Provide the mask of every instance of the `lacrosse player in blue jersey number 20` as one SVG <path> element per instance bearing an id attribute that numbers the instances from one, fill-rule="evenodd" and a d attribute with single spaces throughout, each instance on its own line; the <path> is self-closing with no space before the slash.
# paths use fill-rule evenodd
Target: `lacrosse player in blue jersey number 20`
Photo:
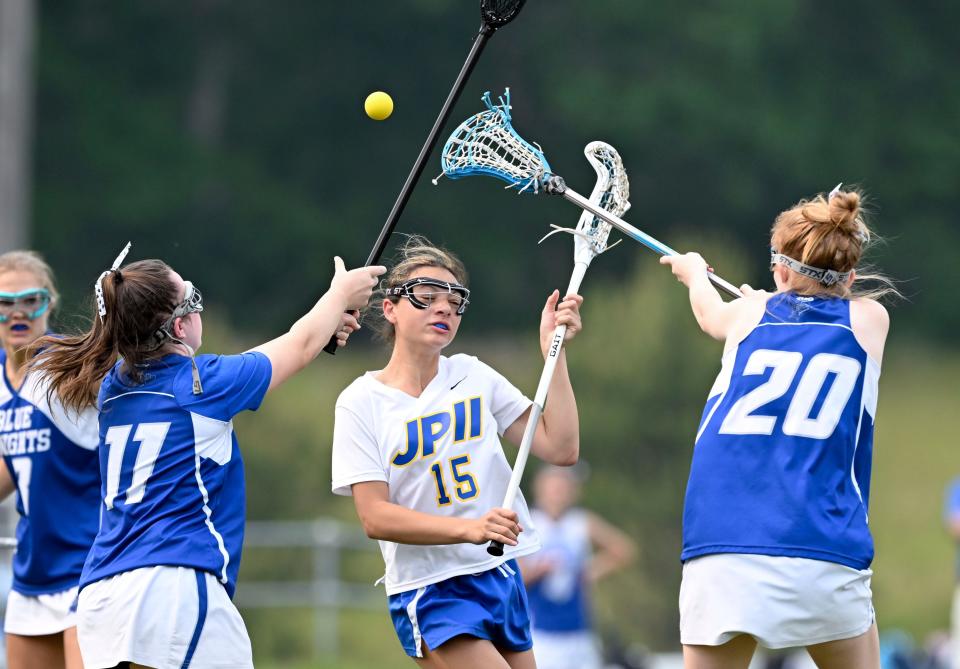
<path id="1" fill-rule="evenodd" d="M 705 333 L 725 343 L 720 373 L 711 389 L 697 434 L 686 495 L 683 522 L 683 573 L 680 597 L 681 633 L 686 669 L 746 669 L 758 643 L 769 648 L 806 647 L 819 669 L 879 669 L 879 646 L 870 586 L 873 543 L 867 521 L 873 435 L 881 360 L 890 323 L 886 309 L 873 298 L 895 290 L 885 277 L 871 293 L 859 289 L 857 267 L 871 234 L 862 217 L 860 192 L 838 188 L 799 203 L 777 216 L 771 235 L 771 266 L 776 289 L 772 294 L 743 287 L 744 297 L 725 304 L 708 280 L 708 266 L 698 253 L 661 259 L 688 288 L 694 316 Z"/>
<path id="2" fill-rule="evenodd" d="M 241 355 L 195 355 L 202 338 L 200 291 L 160 260 L 143 260 L 119 267 L 127 249 L 96 283 L 97 308 L 90 331 L 82 335 L 46 341 L 38 363 L 67 407 L 78 410 L 99 407 L 101 524 L 83 569 L 78 605 L 78 639 L 86 669 L 126 666 L 160 669 L 252 668 L 252 649 L 244 624 L 231 600 L 239 567 L 245 511 L 244 473 L 231 418 L 243 410 L 256 410 L 266 394 L 312 361 L 336 332 L 341 345 L 359 324 L 347 311 L 365 305 L 383 267 L 376 266 L 346 271 L 338 257 L 330 290 L 285 334 Z"/>

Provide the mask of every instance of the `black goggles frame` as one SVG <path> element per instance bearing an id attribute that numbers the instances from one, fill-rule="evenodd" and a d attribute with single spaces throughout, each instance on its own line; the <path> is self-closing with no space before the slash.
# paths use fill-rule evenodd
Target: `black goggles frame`
<path id="1" fill-rule="evenodd" d="M 390 297 L 406 297 L 416 309 L 427 309 L 431 305 L 424 302 L 412 291 L 415 286 L 428 286 L 443 289 L 439 292 L 445 292 L 450 294 L 457 293 L 462 300 L 455 313 L 460 317 L 465 312 L 469 303 L 470 290 L 461 284 L 447 282 L 427 277 L 409 279 L 394 287 L 385 289 L 385 296 Z"/>

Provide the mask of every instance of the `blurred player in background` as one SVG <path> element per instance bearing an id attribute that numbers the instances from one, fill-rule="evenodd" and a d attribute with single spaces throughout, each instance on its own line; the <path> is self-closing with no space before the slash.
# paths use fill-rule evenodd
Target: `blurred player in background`
<path id="1" fill-rule="evenodd" d="M 886 309 L 868 295 L 853 292 L 857 267 L 870 234 L 860 212 L 861 194 L 838 189 L 802 202 L 778 215 L 771 233 L 771 266 L 777 292 L 769 293 L 744 288 L 745 297 L 725 304 L 707 278 L 708 266 L 696 252 L 661 259 L 688 288 L 693 313 L 704 332 L 725 343 L 721 370 L 710 392 L 697 437 L 685 500 L 680 607 L 685 666 L 691 669 L 747 667 L 758 642 L 768 648 L 806 647 L 820 669 L 878 669 L 879 646 L 870 586 L 873 543 L 867 520 L 873 434 L 881 360 L 890 323 Z M 895 290 L 888 284 L 870 295 Z"/>
<path id="2" fill-rule="evenodd" d="M 951 669 L 960 669 L 960 478 L 956 478 L 950 484 L 946 493 L 944 513 L 944 521 L 948 532 L 957 547 L 956 568 L 956 584 L 951 612 Z"/>
<path id="3" fill-rule="evenodd" d="M 403 649 L 422 667 L 491 668 L 534 668 L 525 591 L 515 559 L 540 548 L 521 494 L 514 509 L 499 508 L 512 472 L 498 437 L 520 444 L 532 403 L 503 376 L 474 357 L 461 354 L 445 357 L 440 352 L 454 340 L 470 298 L 464 267 L 457 257 L 419 237 L 410 237 L 386 282 L 381 334 L 392 343 L 392 355 L 383 370 L 368 372 L 344 390 L 336 404 L 331 487 L 336 494 L 351 494 L 367 535 L 379 540 L 386 565 L 385 581 L 391 615 Z M 533 454 L 553 464 L 573 464 L 579 456 L 578 414 L 563 352 L 550 387 L 550 401 L 540 421 L 532 447 Z M 551 293 L 540 317 L 540 344 L 545 355 L 556 325 L 567 324 L 567 340 L 580 332 L 580 296 Z M 489 555 L 484 546 L 493 539 L 506 545 L 502 558 Z"/>
<path id="4" fill-rule="evenodd" d="M 530 511 L 543 547 L 539 552 L 521 560 L 521 572 L 527 589 L 534 637 L 534 651 L 538 669 L 599 669 L 602 664 L 597 642 L 593 632 L 590 598 L 591 586 L 602 578 L 630 563 L 635 553 L 634 543 L 627 535 L 595 514 L 577 506 L 584 469 L 580 466 L 566 467 L 545 466 L 538 471 L 534 483 L 534 508 Z"/>
<path id="5" fill-rule="evenodd" d="M 201 344 L 203 304 L 199 290 L 160 260 L 143 260 L 119 268 L 126 250 L 96 283 L 97 308 L 90 331 L 79 336 L 41 340 L 49 347 L 40 354 L 38 367 L 48 373 L 54 390 L 71 410 L 84 411 L 96 405 L 100 410 L 100 468 L 102 479 L 102 523 L 84 567 L 78 606 L 78 636 L 86 669 L 110 668 L 130 661 L 134 667 L 212 669 L 253 667 L 251 646 L 243 621 L 231 601 L 239 567 L 245 512 L 244 473 L 231 418 L 242 411 L 257 409 L 266 394 L 312 361 L 336 331 L 341 345 L 358 324 L 346 311 L 366 304 L 382 266 L 345 271 L 339 257 L 329 291 L 285 334 L 241 355 L 195 355 Z"/>
<path id="6" fill-rule="evenodd" d="M 75 604 L 83 562 L 97 532 L 99 516 L 99 483 L 97 415 L 93 407 L 77 412 L 65 411 L 56 393 L 50 393 L 45 378 L 29 368 L 33 355 L 30 345 L 47 333 L 49 315 L 57 304 L 58 297 L 50 267 L 36 254 L 29 251 L 13 251 L 0 255 L 0 336 L 4 383 L 0 390 L 0 436 L 4 456 L 0 464 L 0 499 L 17 491 L 17 549 L 13 559 L 14 581 L 7 603 L 5 623 L 8 668 L 21 669 L 32 667 L 82 669 L 77 637 Z"/>

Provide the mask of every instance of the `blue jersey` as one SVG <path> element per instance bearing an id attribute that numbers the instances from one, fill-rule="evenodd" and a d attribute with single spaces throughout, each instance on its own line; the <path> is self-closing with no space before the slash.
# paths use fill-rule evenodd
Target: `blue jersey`
<path id="1" fill-rule="evenodd" d="M 591 625 L 586 569 L 592 553 L 589 531 L 589 520 L 586 513 L 578 509 L 570 509 L 557 521 L 537 509 L 532 509 L 531 516 L 541 536 L 542 550 L 524 560 L 532 564 L 543 561 L 549 562 L 552 568 L 545 576 L 526 587 L 533 629 L 552 632 L 575 632 L 589 630 Z"/>
<path id="2" fill-rule="evenodd" d="M 83 569 L 81 587 L 112 575 L 148 566 L 185 566 L 212 573 L 223 583 L 232 598 L 239 566 L 245 515 L 244 470 L 231 419 L 242 410 L 256 410 L 268 389 L 272 371 L 269 359 L 259 352 L 232 356 L 200 355 L 196 359 L 204 392 L 193 395 L 191 362 L 189 357 L 171 354 L 145 365 L 145 383 L 132 386 L 118 364 L 103 381 L 99 396 L 100 417 L 101 527 Z"/>
<path id="3" fill-rule="evenodd" d="M 786 292 L 772 296 L 758 325 L 735 347 L 725 352 L 721 370 L 709 396 L 698 431 L 685 501 L 682 560 L 715 553 L 743 553 L 810 558 L 838 563 L 857 569 L 866 569 L 873 559 L 873 543 L 867 521 L 874 421 L 880 368 L 855 339 L 850 323 L 850 301 L 838 298 L 805 297 Z"/>
<path id="4" fill-rule="evenodd" d="M 83 564 L 98 528 L 99 482 L 96 411 L 91 409 L 79 413 L 66 411 L 55 396 L 47 397 L 48 384 L 37 374 L 28 374 L 19 390 L 11 386 L 6 374 L 6 353 L 0 348 L 0 361 L 4 382 L 0 392 L 0 446 L 6 466 L 17 488 L 17 507 L 20 517 L 16 532 L 18 545 L 13 561 L 13 590 L 31 596 L 59 592 L 77 586 Z"/>
<path id="5" fill-rule="evenodd" d="M 949 485 L 946 492 L 944 510 L 944 521 L 948 526 L 960 521 L 960 478 L 956 478 Z M 958 550 L 956 560 L 956 571 L 958 583 L 960 581 L 960 550 Z"/>

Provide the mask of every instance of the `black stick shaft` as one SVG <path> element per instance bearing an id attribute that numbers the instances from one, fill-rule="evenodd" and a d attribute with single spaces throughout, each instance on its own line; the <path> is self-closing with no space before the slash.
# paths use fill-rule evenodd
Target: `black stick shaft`
<path id="1" fill-rule="evenodd" d="M 437 142 L 439 136 L 463 90 L 489 38 L 495 30 L 484 24 L 474 41 L 470 52 L 406 180 L 379 236 L 365 264 L 369 266 L 375 264 L 380 258 L 387 245 L 387 241 L 394 229 L 426 165 L 428 159 Z"/>
<path id="2" fill-rule="evenodd" d="M 495 29 L 484 23 L 475 39 L 465 62 L 415 162 L 391 210 L 376 242 L 364 266 L 374 265 L 379 261 L 387 245 L 389 239 L 416 185 L 437 142 L 439 136 L 463 90 L 490 36 L 494 33 Z M 334 355 L 338 346 L 334 335 L 323 350 Z"/>

